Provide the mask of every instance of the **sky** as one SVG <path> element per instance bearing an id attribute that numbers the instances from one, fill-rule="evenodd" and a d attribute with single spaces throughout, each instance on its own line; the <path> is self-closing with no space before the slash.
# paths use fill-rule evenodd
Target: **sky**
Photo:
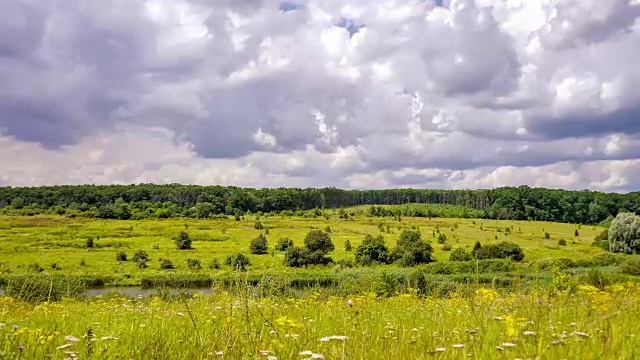
<path id="1" fill-rule="evenodd" d="M 0 186 L 27 186 L 69 184 L 177 183 L 258 187 L 425 188 L 488 188 L 520 185 L 622 192 L 640 190 L 640 0 L 293 0 L 285 2 L 270 0 L 0 0 Z"/>

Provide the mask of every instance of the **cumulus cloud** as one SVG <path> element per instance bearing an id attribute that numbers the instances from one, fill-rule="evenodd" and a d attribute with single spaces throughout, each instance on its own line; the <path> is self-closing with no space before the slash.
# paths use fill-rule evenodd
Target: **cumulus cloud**
<path id="1" fill-rule="evenodd" d="M 640 153 L 640 71 L 636 63 L 640 50 L 640 2 L 633 0 L 588 1 L 532 0 L 471 0 L 295 1 L 105 0 L 101 2 L 8 0 L 0 2 L 0 185 L 26 185 L 72 183 L 174 182 L 255 186 L 430 187 L 487 187 L 522 184 L 622 191 L 640 189 L 637 170 Z"/>

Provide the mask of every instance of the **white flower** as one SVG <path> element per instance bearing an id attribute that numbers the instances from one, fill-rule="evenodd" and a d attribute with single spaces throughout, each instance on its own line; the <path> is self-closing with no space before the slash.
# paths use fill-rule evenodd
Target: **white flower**
<path id="1" fill-rule="evenodd" d="M 419 330 L 417 328 L 413 328 L 412 331 L 416 332 Z"/>
<path id="2" fill-rule="evenodd" d="M 550 343 L 553 345 L 558 345 L 562 344 L 562 341 L 560 340 L 554 340 Z"/>
<path id="3" fill-rule="evenodd" d="M 267 360 L 276 360 L 278 359 L 274 356 L 267 356 Z"/>
<path id="4" fill-rule="evenodd" d="M 526 336 L 535 336 L 537 333 L 534 331 L 525 331 L 522 333 Z"/>
<path id="5" fill-rule="evenodd" d="M 503 343 L 502 346 L 505 347 L 514 347 L 517 346 L 513 343 Z"/>
<path id="6" fill-rule="evenodd" d="M 81 340 L 71 335 L 67 335 L 66 337 L 65 335 L 65 340 L 73 342 L 77 342 Z"/>
<path id="7" fill-rule="evenodd" d="M 504 348 L 500 346 L 496 346 L 496 349 L 500 351 L 503 351 L 504 349 Z"/>
<path id="8" fill-rule="evenodd" d="M 447 349 L 443 347 L 439 347 L 434 350 L 437 352 L 443 352 Z"/>
<path id="9" fill-rule="evenodd" d="M 459 348 L 463 348 L 466 346 L 463 344 L 454 344 L 453 347 L 459 349 Z"/>
<path id="10" fill-rule="evenodd" d="M 494 320 L 499 321 L 505 320 L 503 319 L 505 318 L 498 316 L 497 316 L 493 318 Z"/>
<path id="11" fill-rule="evenodd" d="M 267 350 L 260 350 L 261 355 L 268 355 L 273 353 L 273 351 Z"/>
<path id="12" fill-rule="evenodd" d="M 67 343 L 69 344 L 65 344 L 58 347 L 55 349 L 62 350 L 60 349 L 65 349 L 74 345 L 71 343 Z"/>
<path id="13" fill-rule="evenodd" d="M 119 338 L 111 336 L 105 336 L 107 337 L 102 337 L 101 340 L 119 340 Z"/>
<path id="14" fill-rule="evenodd" d="M 309 350 L 304 351 L 300 352 L 299 351 L 299 355 L 304 356 L 309 356 L 313 355 L 313 352 Z"/>
<path id="15" fill-rule="evenodd" d="M 347 337 L 348 336 L 336 335 L 331 335 L 333 336 L 324 337 L 318 340 L 322 342 L 327 342 L 333 340 L 339 340 L 346 341 Z"/>
<path id="16" fill-rule="evenodd" d="M 353 303 L 351 299 L 350 299 L 348 300 L 347 301 L 347 305 L 351 307 L 353 306 Z"/>
<path id="17" fill-rule="evenodd" d="M 216 351 L 215 354 L 218 355 L 223 355 L 223 351 Z"/>
<path id="18" fill-rule="evenodd" d="M 582 337 L 588 337 L 589 335 L 587 333 L 583 332 L 575 332 L 572 334 Z"/>
<path id="19" fill-rule="evenodd" d="M 315 354 L 315 353 L 311 355 L 311 358 L 314 359 L 323 359 L 324 357 L 324 355 L 320 354 Z"/>
<path id="20" fill-rule="evenodd" d="M 185 316 L 184 313 L 180 312 L 176 312 L 177 315 L 184 317 Z"/>

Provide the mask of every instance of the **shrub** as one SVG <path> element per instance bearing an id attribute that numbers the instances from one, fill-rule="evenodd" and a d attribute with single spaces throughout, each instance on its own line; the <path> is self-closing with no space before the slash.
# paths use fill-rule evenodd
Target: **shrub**
<path id="1" fill-rule="evenodd" d="M 636 254 L 640 253 L 640 216 L 639 216 L 632 213 L 620 212 L 612 222 L 608 232 L 608 236 L 611 252 L 619 252 L 629 254 Z"/>
<path id="2" fill-rule="evenodd" d="M 187 260 L 187 264 L 190 270 L 199 270 L 202 268 L 201 263 L 199 259 L 195 259 L 189 258 Z"/>
<path id="3" fill-rule="evenodd" d="M 264 229 L 264 225 L 259 221 L 256 221 L 254 225 L 254 227 L 256 230 L 260 230 Z"/>
<path id="4" fill-rule="evenodd" d="M 545 232 L 544 235 L 545 239 L 550 239 L 550 234 L 547 232 Z"/>
<path id="5" fill-rule="evenodd" d="M 446 252 L 448 252 L 452 250 L 452 246 L 449 244 L 445 244 L 442 246 L 442 250 Z"/>
<path id="6" fill-rule="evenodd" d="M 592 258 L 592 263 L 593 261 L 594 265 L 599 267 L 617 265 L 620 263 L 621 259 L 613 254 L 609 253 L 601 253 L 596 255 Z"/>
<path id="7" fill-rule="evenodd" d="M 62 268 L 56 263 L 52 263 L 51 266 L 52 269 L 55 270 L 62 270 Z"/>
<path id="8" fill-rule="evenodd" d="M 304 245 L 309 251 L 314 252 L 320 252 L 326 254 L 336 249 L 334 245 L 329 234 L 325 232 L 318 230 L 311 230 L 306 236 L 304 240 Z"/>
<path id="9" fill-rule="evenodd" d="M 286 266 L 293 267 L 299 267 L 308 266 L 310 263 L 310 257 L 311 259 L 310 252 L 305 248 L 292 246 L 287 249 L 284 262 Z"/>
<path id="10" fill-rule="evenodd" d="M 611 280 L 604 273 L 598 269 L 590 269 L 586 274 L 579 278 L 579 281 L 595 287 L 603 291 L 605 287 L 611 284 Z"/>
<path id="11" fill-rule="evenodd" d="M 278 239 L 278 242 L 275 247 L 275 250 L 280 251 L 286 251 L 291 247 L 293 247 L 293 240 L 290 239 L 286 237 L 285 237 Z"/>
<path id="12" fill-rule="evenodd" d="M 237 254 L 230 255 L 226 258 L 225 263 L 227 265 L 231 266 L 236 270 L 242 271 L 246 270 L 246 267 L 250 265 L 250 261 L 248 257 L 247 257 L 241 253 L 237 253 Z"/>
<path id="13" fill-rule="evenodd" d="M 134 262 L 147 261 L 150 259 L 149 255 L 146 250 L 141 249 L 139 250 L 137 250 L 132 259 Z"/>
<path id="14" fill-rule="evenodd" d="M 473 258 L 471 254 L 467 252 L 464 248 L 460 247 L 458 247 L 451 252 L 449 260 L 452 261 L 469 261 Z"/>
<path id="15" fill-rule="evenodd" d="M 353 260 L 349 259 L 340 259 L 337 264 L 341 267 L 339 268 L 353 268 L 354 266 L 355 265 Z"/>
<path id="16" fill-rule="evenodd" d="M 561 239 L 558 241 L 558 245 L 561 246 L 567 246 L 567 243 L 565 239 Z"/>
<path id="17" fill-rule="evenodd" d="M 487 259 L 502 259 L 509 258 L 515 261 L 522 261 L 524 258 L 524 253 L 522 249 L 516 244 L 509 242 L 504 241 L 497 244 L 491 244 L 480 247 L 475 253 L 475 257 L 480 260 Z"/>
<path id="18" fill-rule="evenodd" d="M 393 295 L 397 290 L 399 284 L 398 279 L 394 276 L 390 274 L 385 270 L 383 270 L 380 275 L 378 279 L 374 284 L 374 290 L 379 297 L 389 297 Z"/>
<path id="19" fill-rule="evenodd" d="M 119 252 L 118 252 L 116 256 L 116 260 L 122 262 L 126 262 L 128 259 L 128 257 L 126 253 L 127 252 L 121 251 Z"/>
<path id="20" fill-rule="evenodd" d="M 346 240 L 345 245 L 345 251 L 349 252 L 353 250 L 353 248 L 349 240 Z"/>
<path id="21" fill-rule="evenodd" d="M 212 269 L 220 269 L 221 266 L 219 261 L 217 260 L 219 259 L 213 259 L 209 265 L 209 268 Z"/>
<path id="22" fill-rule="evenodd" d="M 250 247 L 250 251 L 252 254 L 263 255 L 261 254 L 266 254 L 268 250 L 268 242 L 266 236 L 263 234 L 259 234 L 258 236 L 251 241 Z"/>
<path id="23" fill-rule="evenodd" d="M 33 264 L 29 264 L 27 267 L 28 270 L 36 272 L 43 272 L 44 270 L 44 268 L 37 263 L 31 263 Z"/>
<path id="24" fill-rule="evenodd" d="M 610 245 L 608 239 L 608 230 L 603 231 L 597 235 L 592 244 L 592 246 L 596 246 L 606 251 L 610 251 Z"/>
<path id="25" fill-rule="evenodd" d="M 445 234 L 443 233 L 438 233 L 437 238 L 438 245 L 439 244 L 443 244 L 445 243 L 447 238 Z"/>
<path id="26" fill-rule="evenodd" d="M 172 261 L 168 259 L 161 259 L 160 262 L 160 269 L 164 269 L 165 270 L 170 269 L 174 269 L 174 266 Z"/>
<path id="27" fill-rule="evenodd" d="M 333 232 L 332 231 L 331 227 L 327 225 L 324 230 L 325 232 L 329 233 Z"/>
<path id="28" fill-rule="evenodd" d="M 94 238 L 92 237 L 87 237 L 86 242 L 86 247 L 89 248 L 93 248 L 94 246 Z"/>
<path id="29" fill-rule="evenodd" d="M 388 250 L 385 244 L 384 238 L 381 234 L 375 237 L 367 234 L 361 244 L 356 248 L 356 263 L 366 266 L 377 263 L 386 264 L 390 261 Z"/>
<path id="30" fill-rule="evenodd" d="M 575 237 L 579 237 L 580 233 L 579 235 L 579 230 L 577 229 L 575 229 L 574 234 Z"/>
<path id="31" fill-rule="evenodd" d="M 621 272 L 625 274 L 632 275 L 640 275 L 640 258 L 635 257 L 633 258 L 628 260 L 624 263 L 622 264 L 621 268 Z"/>
<path id="32" fill-rule="evenodd" d="M 86 266 L 86 262 L 83 258 L 80 262 L 80 266 Z"/>
<path id="33" fill-rule="evenodd" d="M 161 249 L 160 248 L 159 245 L 155 244 L 153 244 L 152 247 L 152 249 L 157 250 Z"/>
<path id="34" fill-rule="evenodd" d="M 179 235 L 175 239 L 176 248 L 179 250 L 191 250 L 192 248 L 192 241 L 187 231 L 181 231 Z"/>
<path id="35" fill-rule="evenodd" d="M 477 253 L 481 248 L 482 246 L 480 242 L 478 241 L 477 240 L 471 252 L 471 255 L 475 258 Z"/>
<path id="36" fill-rule="evenodd" d="M 148 267 L 147 261 L 143 259 L 141 259 L 137 261 L 137 265 L 139 269 L 144 269 Z"/>
<path id="37" fill-rule="evenodd" d="M 422 240 L 420 232 L 416 230 L 406 229 L 401 234 L 396 246 L 393 250 L 391 256 L 400 266 L 414 266 L 418 264 L 427 263 L 435 261 L 432 255 L 433 249 L 431 244 Z"/>

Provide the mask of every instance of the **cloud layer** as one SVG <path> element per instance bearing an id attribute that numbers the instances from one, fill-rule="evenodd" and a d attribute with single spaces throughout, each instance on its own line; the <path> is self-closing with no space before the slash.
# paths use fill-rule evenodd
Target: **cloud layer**
<path id="1" fill-rule="evenodd" d="M 640 190 L 640 46 L 640 2 L 636 0 L 474 0 L 416 1 L 319 0 L 282 2 L 266 0 L 139 0 L 69 1 L 5 0 L 0 7 L 0 186 L 81 183 L 172 182 L 253 186 L 332 186 L 362 188 L 401 187 L 475 188 L 522 184 L 569 188 L 619 191 Z"/>

